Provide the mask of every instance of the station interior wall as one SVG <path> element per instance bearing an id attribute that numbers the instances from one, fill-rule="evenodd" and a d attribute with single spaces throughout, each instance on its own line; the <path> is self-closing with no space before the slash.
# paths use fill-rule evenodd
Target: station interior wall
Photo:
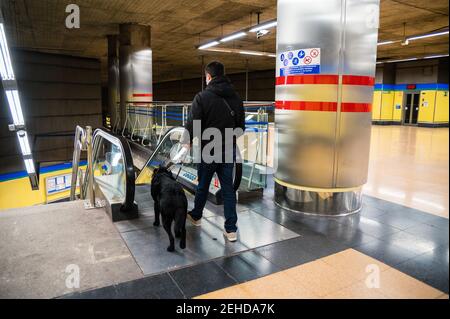
<path id="1" fill-rule="evenodd" d="M 62 55 L 21 50 L 13 50 L 11 54 L 18 84 L 22 107 L 34 159 L 40 163 L 61 161 L 62 162 L 72 158 L 73 150 L 73 135 L 75 131 L 76 125 L 98 127 L 102 124 L 101 89 L 101 65 L 99 60 Z M 12 121 L 7 103 L 4 94 L 0 95 L 0 174 L 24 170 L 24 165 L 15 133 L 8 130 L 8 126 Z"/>
<path id="2" fill-rule="evenodd" d="M 31 188 L 29 179 L 26 171 L 21 171 L 12 173 L 0 174 L 0 210 L 33 206 L 51 203 L 66 199 L 70 196 L 70 190 L 66 189 L 53 193 L 48 193 L 46 185 L 48 179 L 59 177 L 72 173 L 72 163 L 64 163 L 62 164 L 49 165 L 40 169 L 39 180 L 40 190 L 33 191 Z M 86 168 L 86 163 L 81 162 L 80 169 L 85 170 Z M 79 189 L 77 186 L 77 193 L 79 193 Z"/>
<path id="3" fill-rule="evenodd" d="M 102 122 L 102 102 L 107 96 L 101 86 L 100 64 L 98 60 L 26 51 L 14 52 L 21 97 L 27 124 L 31 136 L 30 141 L 34 141 L 33 136 L 43 136 L 31 145 L 37 162 L 56 161 L 60 164 L 41 168 L 40 180 L 41 190 L 32 192 L 21 158 L 16 136 L 7 130 L 7 126 L 11 121 L 8 108 L 2 95 L 0 99 L 0 210 L 43 204 L 60 200 L 69 196 L 68 191 L 47 195 L 45 185 L 46 179 L 70 173 L 70 164 L 61 164 L 72 158 L 73 146 L 73 136 L 51 136 L 68 133 L 73 134 L 76 125 L 99 127 Z M 426 123 L 449 123 L 448 76 L 448 59 L 431 61 L 416 61 L 394 65 L 395 73 L 388 76 L 384 75 L 385 67 L 377 67 L 376 82 L 376 89 L 374 94 L 373 115 L 374 122 L 401 123 L 407 84 L 416 84 L 421 93 L 421 98 L 426 100 L 428 107 L 420 107 L 419 122 Z M 154 99 L 158 101 L 190 101 L 202 88 L 202 78 L 154 83 Z M 248 101 L 275 101 L 275 71 L 269 70 L 248 72 Z M 230 74 L 229 76 L 240 95 L 245 99 L 246 91 L 246 73 Z M 11 197 L 11 190 L 17 196 Z M 385 84 L 386 79 L 393 84 Z"/>
<path id="4" fill-rule="evenodd" d="M 418 121 L 418 125 L 431 126 L 448 125 L 449 121 L 449 96 L 448 73 L 448 58 L 436 59 L 399 63 L 391 67 L 382 66 L 377 69 L 376 82 L 372 115 L 372 119 L 375 124 L 401 124 L 403 121 L 403 117 L 406 101 L 406 94 L 415 92 L 420 94 Z"/>

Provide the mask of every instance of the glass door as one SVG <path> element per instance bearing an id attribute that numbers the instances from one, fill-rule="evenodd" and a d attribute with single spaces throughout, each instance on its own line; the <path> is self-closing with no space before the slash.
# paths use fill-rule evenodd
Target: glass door
<path id="1" fill-rule="evenodd" d="M 417 125 L 418 119 L 419 110 L 420 102 L 420 94 L 419 92 L 415 92 L 413 93 L 408 93 L 406 94 L 406 98 L 404 110 L 403 123 L 405 125 Z"/>

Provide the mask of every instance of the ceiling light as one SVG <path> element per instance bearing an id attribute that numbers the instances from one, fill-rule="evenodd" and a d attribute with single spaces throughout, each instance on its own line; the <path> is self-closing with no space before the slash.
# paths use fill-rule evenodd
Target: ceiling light
<path id="1" fill-rule="evenodd" d="M 220 40 L 220 42 L 228 42 L 242 37 L 246 36 L 246 33 L 244 32 L 241 32 L 227 36 Z"/>
<path id="2" fill-rule="evenodd" d="M 449 55 L 450 54 L 445 54 L 443 55 L 439 55 L 427 56 L 422 59 L 430 59 L 437 58 L 448 57 Z"/>
<path id="3" fill-rule="evenodd" d="M 17 132 L 17 134 L 19 141 L 22 153 L 25 156 L 33 154 L 31 152 L 28 136 L 26 131 L 20 130 L 22 131 Z"/>
<path id="4" fill-rule="evenodd" d="M 26 168 L 28 174 L 32 174 L 36 173 L 33 161 L 32 159 L 25 159 L 24 161 Z"/>
<path id="5" fill-rule="evenodd" d="M 262 30 L 266 30 L 271 28 L 277 26 L 277 21 L 272 21 L 270 22 L 264 23 L 256 26 L 251 29 L 249 31 L 254 33 Z"/>
<path id="6" fill-rule="evenodd" d="M 21 106 L 20 99 L 18 94 L 18 90 L 7 90 L 5 91 L 7 98 L 8 102 L 11 114 L 12 114 L 13 120 L 14 125 L 18 126 L 22 126 L 25 125 Z"/>
<path id="7" fill-rule="evenodd" d="M 11 62 L 8 45 L 7 44 L 3 23 L 0 23 L 0 73 L 3 80 L 14 80 L 14 74 Z"/>
<path id="8" fill-rule="evenodd" d="M 383 41 L 385 42 L 381 42 L 376 45 L 381 46 L 395 43 L 395 41 Z"/>
<path id="9" fill-rule="evenodd" d="M 198 48 L 200 50 L 212 47 L 217 45 L 220 44 L 218 41 L 212 41 L 214 42 L 210 42 L 203 45 Z"/>
<path id="10" fill-rule="evenodd" d="M 432 37 L 444 35 L 449 34 L 449 33 L 448 29 L 447 31 L 440 32 L 427 34 L 418 36 L 410 37 L 406 39 L 410 41 L 417 40 Z"/>
<path id="11" fill-rule="evenodd" d="M 263 56 L 264 54 L 259 52 L 249 51 L 240 51 L 239 53 L 241 54 L 248 55 Z"/>
<path id="12" fill-rule="evenodd" d="M 395 60 L 385 61 L 389 63 L 404 62 L 418 60 L 418 58 L 407 58 L 409 59 L 403 59 Z"/>

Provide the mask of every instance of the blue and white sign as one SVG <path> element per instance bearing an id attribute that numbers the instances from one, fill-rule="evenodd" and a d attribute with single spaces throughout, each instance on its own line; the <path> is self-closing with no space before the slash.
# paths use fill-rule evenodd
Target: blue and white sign
<path id="1" fill-rule="evenodd" d="M 70 190 L 71 186 L 71 182 L 72 176 L 71 174 L 66 174 L 64 175 L 54 176 L 46 178 L 46 191 L 47 195 L 50 195 Z"/>
<path id="2" fill-rule="evenodd" d="M 316 74 L 321 74 L 321 48 L 311 48 L 309 49 L 304 49 L 294 50 L 283 52 L 279 54 L 280 60 L 283 62 L 281 67 L 277 76 L 301 75 Z M 287 55 L 288 59 L 285 59 Z"/>

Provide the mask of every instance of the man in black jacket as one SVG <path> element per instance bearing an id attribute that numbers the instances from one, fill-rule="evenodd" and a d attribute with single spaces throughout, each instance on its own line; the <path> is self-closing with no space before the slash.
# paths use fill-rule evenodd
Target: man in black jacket
<path id="1" fill-rule="evenodd" d="M 242 101 L 225 73 L 223 64 L 216 62 L 211 62 L 205 69 L 207 88 L 195 96 L 185 128 L 189 133 L 191 144 L 193 139 L 197 138 L 200 143 L 202 153 L 198 169 L 198 184 L 194 209 L 188 213 L 188 218 L 194 225 L 201 226 L 201 220 L 209 192 L 209 187 L 214 174 L 217 173 L 222 191 L 224 203 L 224 215 L 226 220 L 224 234 L 228 240 L 233 242 L 237 240 L 237 233 L 236 193 L 233 187 L 233 163 L 236 159 L 236 138 L 243 134 L 245 130 L 245 113 Z"/>

